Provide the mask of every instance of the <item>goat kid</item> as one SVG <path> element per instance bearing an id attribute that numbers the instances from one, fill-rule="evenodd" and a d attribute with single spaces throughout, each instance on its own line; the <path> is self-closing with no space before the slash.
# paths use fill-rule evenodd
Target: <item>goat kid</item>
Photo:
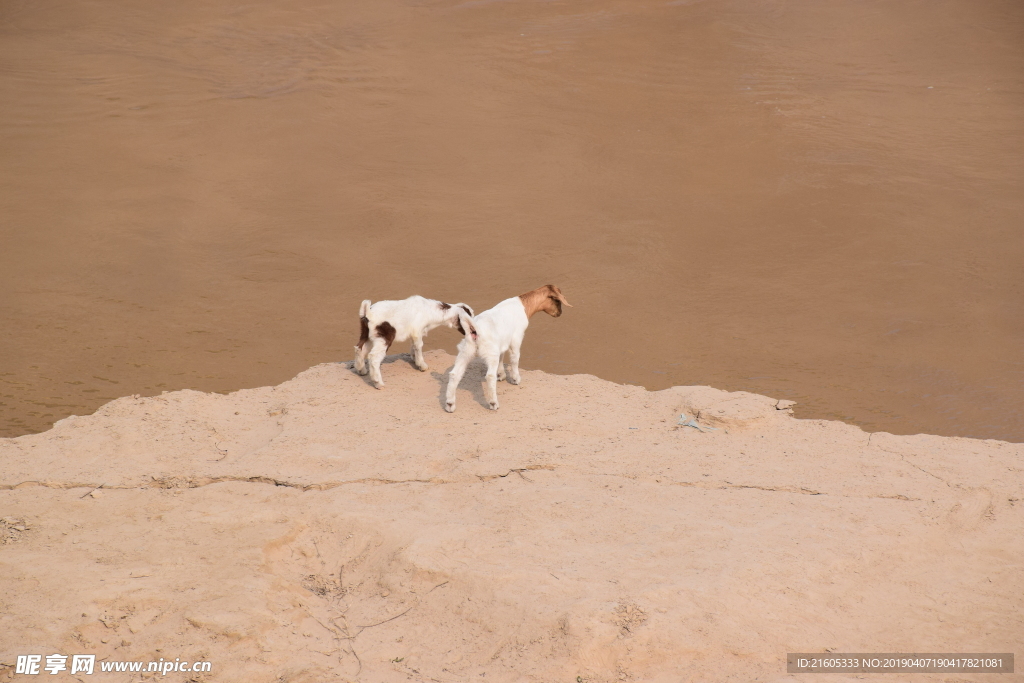
<path id="1" fill-rule="evenodd" d="M 385 385 L 381 375 L 380 365 L 392 343 L 412 339 L 411 348 L 414 366 L 422 372 L 428 369 L 422 353 L 423 339 L 430 330 L 443 325 L 456 329 L 462 334 L 475 338 L 476 332 L 472 322 L 473 309 L 466 304 L 460 303 L 454 305 L 414 295 L 405 300 L 398 301 L 386 300 L 371 304 L 371 300 L 365 300 L 361 303 L 359 311 L 361 331 L 353 367 L 360 376 L 369 373 L 373 385 L 380 390 Z"/>
<path id="2" fill-rule="evenodd" d="M 508 351 L 510 364 L 507 380 L 513 384 L 520 384 L 519 362 L 521 345 L 530 319 L 535 313 L 541 311 L 558 318 L 562 313 L 562 305 L 572 307 L 556 286 L 546 285 L 529 292 L 506 300 L 474 317 L 472 321 L 476 328 L 476 336 L 468 336 L 459 343 L 458 354 L 447 385 L 445 410 L 453 413 L 456 407 L 456 391 L 468 364 L 477 356 L 481 357 L 487 364 L 484 389 L 485 397 L 492 411 L 499 408 L 496 390 L 496 381 L 506 379 L 502 358 Z"/>

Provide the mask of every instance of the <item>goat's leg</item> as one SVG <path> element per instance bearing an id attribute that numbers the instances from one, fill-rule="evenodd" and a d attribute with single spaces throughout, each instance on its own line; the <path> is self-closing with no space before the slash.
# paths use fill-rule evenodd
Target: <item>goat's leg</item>
<path id="1" fill-rule="evenodd" d="M 363 376 L 367 374 L 365 366 L 366 356 L 370 348 L 369 343 L 369 321 L 365 316 L 368 309 L 369 301 L 364 301 L 360 311 L 360 336 L 358 344 L 355 348 L 356 356 L 353 364 L 353 368 L 359 375 Z"/>
<path id="2" fill-rule="evenodd" d="M 354 348 L 356 353 L 353 368 L 359 375 L 365 376 L 368 371 L 366 367 L 366 357 L 370 347 L 370 343 L 368 341 Z"/>
<path id="3" fill-rule="evenodd" d="M 384 387 L 384 382 L 382 378 L 380 366 L 382 361 L 386 355 L 388 347 L 386 340 L 379 338 L 372 338 L 373 346 L 369 353 L 369 372 L 371 381 L 376 388 L 380 389 Z"/>
<path id="4" fill-rule="evenodd" d="M 508 382 L 516 385 L 520 384 L 521 379 L 519 370 L 520 350 L 520 344 L 512 344 L 509 350 L 509 354 L 510 366 L 508 376 Z"/>
<path id="5" fill-rule="evenodd" d="M 501 364 L 501 359 L 502 353 L 485 357 L 487 368 L 484 385 L 484 396 L 491 410 L 497 410 L 499 406 L 497 395 L 497 369 Z"/>
<path id="6" fill-rule="evenodd" d="M 423 356 L 423 341 L 422 336 L 413 335 L 411 350 L 413 359 L 413 363 L 416 368 L 421 371 L 425 371 L 429 368 Z"/>
<path id="7" fill-rule="evenodd" d="M 497 381 L 503 381 L 506 379 L 506 375 L 504 363 L 504 354 L 500 354 L 498 359 L 497 374 Z"/>
<path id="8" fill-rule="evenodd" d="M 460 343 L 459 354 L 453 368 L 450 373 L 446 393 L 446 397 L 445 410 L 450 413 L 455 411 L 456 405 L 456 394 L 458 386 L 462 378 L 469 363 L 472 359 L 474 355 L 474 350 L 470 348 L 466 348 Z"/>

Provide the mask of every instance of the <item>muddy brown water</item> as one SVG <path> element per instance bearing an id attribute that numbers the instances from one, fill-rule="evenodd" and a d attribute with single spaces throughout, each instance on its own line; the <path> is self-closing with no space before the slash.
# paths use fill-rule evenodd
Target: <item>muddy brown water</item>
<path id="1" fill-rule="evenodd" d="M 677 384 L 704 384 L 797 400 L 799 416 L 846 420 L 872 430 L 1024 440 L 1024 4 L 1013 0 L 594 1 L 440 1 L 110 2 L 7 0 L 0 10 L 0 435 L 12 436 L 45 429 L 62 416 L 88 413 L 112 398 L 184 388 L 225 391 L 280 382 L 316 363 L 351 359 L 359 300 L 423 295 L 485 307 L 542 284 L 556 283 L 575 306 L 559 319 L 535 319 L 524 346 L 524 366 L 662 388 Z M 456 332 L 438 329 L 427 342 L 454 351 Z"/>

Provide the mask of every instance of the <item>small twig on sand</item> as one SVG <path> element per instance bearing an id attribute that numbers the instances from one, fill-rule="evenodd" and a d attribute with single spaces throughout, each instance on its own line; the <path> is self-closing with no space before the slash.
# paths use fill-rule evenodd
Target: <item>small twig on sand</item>
<path id="1" fill-rule="evenodd" d="M 418 601 L 402 612 L 382 621 L 368 625 L 357 625 L 360 629 L 360 633 L 364 630 L 375 627 L 394 620 L 406 614 L 417 606 L 418 606 Z"/>
<path id="2" fill-rule="evenodd" d="M 403 616 L 420 604 L 418 598 L 415 603 L 402 612 L 384 620 L 383 621 L 368 625 L 359 625 L 360 631 L 353 638 L 357 637 L 363 630 L 381 625 Z M 427 595 L 437 589 L 449 583 L 449 581 L 445 581 L 439 584 L 438 584 L 422 595 Z"/>

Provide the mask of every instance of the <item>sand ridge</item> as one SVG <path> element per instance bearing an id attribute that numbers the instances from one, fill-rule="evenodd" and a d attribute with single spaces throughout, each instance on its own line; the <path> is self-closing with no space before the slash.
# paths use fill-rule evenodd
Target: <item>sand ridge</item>
<path id="1" fill-rule="evenodd" d="M 180 680 L 241 681 L 556 681 L 784 680 L 787 651 L 1013 652 L 1024 639 L 1024 582 L 1019 571 L 1024 543 L 1024 444 L 865 432 L 844 423 L 795 419 L 785 403 L 753 394 L 687 386 L 652 392 L 583 375 L 561 376 L 526 370 L 521 387 L 500 383 L 501 410 L 483 407 L 480 365 L 473 365 L 462 383 L 458 412 L 446 415 L 440 405 L 453 357 L 433 350 L 426 374 L 415 371 L 405 355 L 387 358 L 387 388 L 377 392 L 343 363 L 321 364 L 282 384 L 223 395 L 188 391 L 117 399 L 90 416 L 66 418 L 44 433 L 0 441 L 0 680 L 11 680 L 17 654 L 94 653 L 102 660 L 202 659 L 213 663 L 210 674 L 170 674 Z M 933 675 L 902 675 L 878 680 L 937 680 Z M 701 428 L 676 425 L 683 412 Z"/>

